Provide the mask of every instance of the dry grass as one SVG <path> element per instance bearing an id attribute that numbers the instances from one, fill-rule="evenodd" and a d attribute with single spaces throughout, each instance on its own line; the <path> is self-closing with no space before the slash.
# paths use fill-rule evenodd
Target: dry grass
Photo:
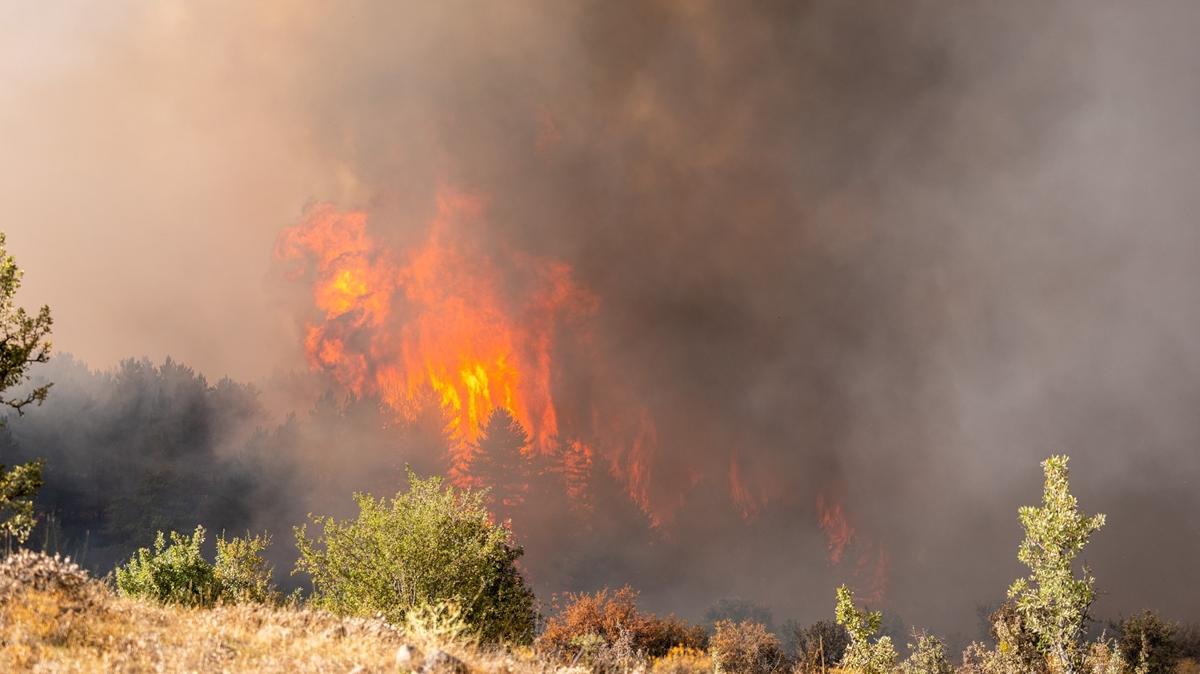
<path id="1" fill-rule="evenodd" d="M 472 671 L 499 672 L 540 672 L 546 669 L 528 657 L 480 649 L 471 644 L 431 644 L 421 635 L 403 634 L 383 621 L 341 618 L 323 612 L 252 605 L 220 606 L 212 609 L 175 607 L 108 595 L 85 612 L 63 609 L 71 602 L 58 591 L 29 590 L 0 605 L 0 671 L 71 672 L 393 672 L 417 669 L 424 653 L 440 648 L 465 662 Z M 399 648 L 410 644 L 415 658 L 407 664 L 396 661 Z"/>
<path id="2" fill-rule="evenodd" d="M 425 654 L 441 650 L 462 661 L 470 671 L 529 674 L 553 671 L 526 653 L 481 648 L 465 639 L 448 639 L 438 625 L 410 624 L 404 632 L 380 620 L 342 618 L 320 611 L 249 604 L 199 608 L 170 606 L 118 596 L 95 580 L 60 582 L 57 577 L 74 578 L 66 565 L 61 575 L 54 571 L 8 573 L 0 567 L 0 672 L 317 672 L 358 673 L 411 671 L 420 668 Z M 408 646 L 413 659 L 403 662 L 397 657 L 402 646 Z M 29 557 L 27 564 L 52 565 Z"/>

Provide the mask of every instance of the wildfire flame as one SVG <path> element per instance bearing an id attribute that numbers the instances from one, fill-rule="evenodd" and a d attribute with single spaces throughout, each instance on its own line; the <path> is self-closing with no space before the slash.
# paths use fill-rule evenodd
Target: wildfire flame
<path id="1" fill-rule="evenodd" d="M 309 365 L 328 374 L 356 396 L 376 396 L 403 418 L 413 420 L 430 402 L 442 411 L 449 439 L 450 478 L 462 487 L 480 484 L 471 467 L 482 427 L 494 407 L 505 407 L 530 435 L 529 453 L 556 459 L 568 495 L 580 509 L 589 510 L 587 477 L 600 458 L 655 527 L 665 523 L 684 502 L 683 494 L 655 493 L 654 455 L 659 433 L 647 409 L 636 402 L 623 402 L 613 410 L 575 410 L 563 417 L 555 393 L 557 341 L 565 332 L 588 344 L 587 321 L 598 310 L 597 298 L 577 284 L 568 265 L 480 241 L 476 234 L 484 213 L 482 199 L 444 189 L 423 240 L 396 249 L 370 232 L 368 214 L 321 204 L 308 208 L 300 224 L 281 233 L 275 255 L 293 265 L 296 276 L 311 274 L 315 316 L 305 325 L 304 346 Z M 857 536 L 840 501 L 821 495 L 817 497 L 818 523 L 827 537 L 830 563 L 840 565 L 851 550 L 857 559 L 854 577 L 867 579 L 869 598 L 881 599 L 886 585 L 887 551 Z M 770 501 L 771 477 L 733 453 L 727 466 L 728 491 L 732 505 L 748 520 Z M 563 418 L 589 428 L 560 429 Z M 703 475 L 689 471 L 686 482 L 700 485 Z"/>
<path id="2" fill-rule="evenodd" d="M 886 598 L 888 573 L 890 561 L 886 547 L 881 543 L 864 539 L 851 524 L 841 501 L 822 493 L 817 495 L 816 506 L 819 526 L 825 535 L 830 564 L 840 566 L 848 551 L 854 550 L 855 563 L 851 572 L 859 599 L 868 604 L 879 604 Z"/>
<path id="3" fill-rule="evenodd" d="M 401 415 L 412 419 L 430 396 L 443 410 L 451 439 L 451 478 L 463 486 L 475 483 L 470 472 L 473 446 L 488 415 L 496 407 L 506 407 L 531 434 L 530 452 L 567 451 L 572 466 L 591 465 L 591 448 L 576 440 L 559 447 L 558 413 L 552 387 L 555 328 L 594 311 L 595 299 L 574 283 L 567 265 L 508 251 L 498 256 L 465 235 L 466 226 L 481 215 L 482 201 L 469 195 L 445 191 L 438 198 L 437 211 L 424 242 L 399 256 L 367 232 L 368 216 L 362 212 L 343 212 L 326 203 L 309 208 L 301 224 L 282 233 L 275 252 L 281 259 L 311 264 L 315 277 L 311 296 L 321 316 L 306 326 L 304 345 L 310 366 L 328 372 L 354 395 L 375 395 Z M 523 289 L 516 301 L 498 285 L 508 278 Z"/>
<path id="4" fill-rule="evenodd" d="M 836 565 L 840 563 L 846 548 L 856 533 L 844 514 L 842 504 L 835 501 L 828 504 L 824 494 L 819 494 L 817 498 L 818 524 L 826 536 L 830 562 Z"/>

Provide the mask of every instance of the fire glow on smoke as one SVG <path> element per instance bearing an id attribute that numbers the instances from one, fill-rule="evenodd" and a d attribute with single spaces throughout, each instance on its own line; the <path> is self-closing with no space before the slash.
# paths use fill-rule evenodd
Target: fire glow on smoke
<path id="1" fill-rule="evenodd" d="M 482 203 L 471 195 L 443 192 L 424 244 L 401 254 L 389 250 L 367 232 L 368 215 L 361 212 L 342 212 L 325 203 L 309 209 L 302 223 L 281 235 L 276 254 L 286 260 L 310 261 L 315 273 L 313 300 L 322 317 L 306 326 L 305 351 L 311 366 L 327 372 L 355 395 L 376 395 L 403 418 L 412 419 L 431 397 L 442 409 L 451 443 L 451 477 L 462 486 L 474 484 L 470 468 L 474 444 L 488 415 L 496 407 L 506 407 L 531 435 L 531 451 L 547 454 L 565 450 L 579 454 L 575 460 L 585 460 L 592 450 L 579 439 L 562 436 L 553 388 L 555 331 L 565 323 L 580 327 L 595 308 L 595 299 L 574 283 L 567 265 L 515 253 L 504 260 L 461 235 L 463 223 L 481 217 Z M 499 280 L 516 270 L 528 291 L 515 303 L 501 287 Z"/>
<path id="2" fill-rule="evenodd" d="M 324 372 L 355 396 L 376 396 L 402 419 L 413 420 L 429 405 L 435 405 L 445 420 L 451 480 L 463 487 L 481 483 L 471 470 L 482 425 L 495 407 L 507 408 L 530 434 L 529 452 L 559 462 L 567 476 L 583 476 L 566 482 L 567 494 L 578 503 L 587 499 L 586 475 L 596 459 L 619 481 L 655 527 L 668 523 L 684 498 L 676 494 L 654 494 L 653 455 L 659 440 L 656 426 L 646 407 L 626 401 L 612 409 L 564 410 L 559 389 L 563 372 L 554 359 L 564 336 L 586 346 L 590 341 L 589 327 L 600 307 L 597 297 L 577 283 L 568 264 L 495 245 L 486 246 L 470 234 L 484 216 L 484 201 L 471 195 L 444 189 L 438 196 L 436 211 L 418 244 L 395 250 L 370 231 L 368 214 L 320 204 L 308 208 L 300 224 L 281 233 L 275 256 L 292 265 L 295 276 L 309 275 L 315 315 L 305 326 L 304 348 L 310 367 Z M 840 500 L 822 494 L 817 499 L 818 524 L 828 538 L 829 563 L 839 567 L 850 549 L 856 562 L 850 571 L 870 602 L 881 602 L 886 581 L 887 551 L 855 534 Z M 726 477 L 731 503 L 745 519 L 753 519 L 767 501 L 748 484 L 733 456 Z M 571 428 L 563 419 L 581 421 Z"/>

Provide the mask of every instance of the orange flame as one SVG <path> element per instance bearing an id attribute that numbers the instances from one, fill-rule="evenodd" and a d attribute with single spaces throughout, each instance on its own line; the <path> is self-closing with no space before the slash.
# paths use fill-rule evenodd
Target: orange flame
<path id="1" fill-rule="evenodd" d="M 355 395 L 375 394 L 401 415 L 412 419 L 429 396 L 443 409 L 451 439 L 451 477 L 460 484 L 474 484 L 470 471 L 473 446 L 490 411 L 496 407 L 506 407 L 531 434 L 531 451 L 550 454 L 558 450 L 558 415 L 552 390 L 552 358 L 556 328 L 565 321 L 592 312 L 596 299 L 575 285 L 567 265 L 522 254 L 492 255 L 463 231 L 481 216 L 482 202 L 468 195 L 443 191 L 426 240 L 403 257 L 395 255 L 367 231 L 368 216 L 361 212 L 342 212 L 325 203 L 308 209 L 301 224 L 282 233 L 275 252 L 281 259 L 310 263 L 314 271 L 313 302 L 323 316 L 307 325 L 304 346 L 311 367 L 326 371 Z M 591 449 L 579 442 L 570 442 L 563 449 L 574 466 L 590 465 Z M 499 285 L 506 280 L 523 290 L 516 300 Z"/>
<path id="2" fill-rule="evenodd" d="M 685 502 L 684 494 L 660 488 L 669 479 L 668 466 L 656 460 L 659 433 L 647 408 L 616 391 L 598 396 L 600 403 L 563 414 L 554 392 L 559 371 L 554 361 L 559 338 L 571 336 L 588 352 L 587 319 L 597 311 L 597 298 L 577 284 L 568 265 L 496 245 L 488 246 L 477 236 L 485 209 L 482 200 L 468 195 L 443 189 L 425 235 L 414 245 L 395 249 L 370 229 L 371 221 L 365 212 L 340 210 L 326 203 L 309 207 L 300 223 L 280 234 L 275 255 L 294 265 L 294 276 L 310 275 L 315 313 L 304 329 L 304 348 L 310 367 L 327 373 L 355 396 L 376 396 L 401 417 L 412 420 L 430 403 L 442 411 L 450 440 L 450 478 L 462 487 L 480 484 L 471 470 L 481 427 L 494 407 L 506 407 L 531 436 L 527 453 L 555 459 L 572 503 L 583 511 L 589 510 L 587 477 L 598 463 L 617 477 L 654 527 L 667 523 Z M 772 476 L 734 452 L 730 456 L 727 475 L 730 500 L 744 518 L 751 519 L 771 501 Z M 831 562 L 838 564 L 856 536 L 840 504 L 818 497 L 821 528 L 827 536 Z M 699 484 L 704 476 L 691 472 L 674 484 Z"/>
<path id="3" fill-rule="evenodd" d="M 857 595 L 866 604 L 877 605 L 883 602 L 887 593 L 890 559 L 886 548 L 882 543 L 869 540 L 859 534 L 852 525 L 840 500 L 827 498 L 823 493 L 818 495 L 816 502 L 819 526 L 825 534 L 830 563 L 834 566 L 840 565 L 849 551 L 854 557 L 854 565 L 850 573 L 853 578 Z"/>
<path id="4" fill-rule="evenodd" d="M 817 498 L 818 522 L 820 527 L 826 536 L 830 560 L 835 565 L 840 562 L 847 546 L 853 538 L 856 533 L 844 514 L 841 502 L 826 503 L 825 494 L 819 494 Z"/>
<path id="5" fill-rule="evenodd" d="M 865 604 L 878 605 L 885 599 L 888 587 L 888 573 L 890 565 L 890 559 L 886 549 L 882 544 L 878 544 L 865 550 L 859 555 L 854 574 L 856 578 L 860 580 L 859 597 Z"/>

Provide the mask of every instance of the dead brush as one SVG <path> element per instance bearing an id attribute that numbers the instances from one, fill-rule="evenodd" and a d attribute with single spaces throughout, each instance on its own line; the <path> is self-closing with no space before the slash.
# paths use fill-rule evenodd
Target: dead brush
<path id="1" fill-rule="evenodd" d="M 636 605 L 637 593 L 627 586 L 615 592 L 606 589 L 595 593 L 568 594 L 566 605 L 556 607 L 558 613 L 549 619 L 542 634 L 535 643 L 536 650 L 545 657 L 564 664 L 578 664 L 589 659 L 596 660 L 602 651 L 606 660 L 628 663 L 635 656 L 644 660 L 665 656 L 675 645 L 704 649 L 707 641 L 702 628 L 690 625 L 673 616 L 661 617 L 639 611 Z"/>
<path id="2" fill-rule="evenodd" d="M 715 626 L 715 631 L 710 640 L 710 652 L 717 672 L 731 674 L 771 674 L 787 671 L 789 663 L 780 646 L 779 640 L 760 623 L 749 621 L 737 623 L 730 621 L 718 621 Z"/>

